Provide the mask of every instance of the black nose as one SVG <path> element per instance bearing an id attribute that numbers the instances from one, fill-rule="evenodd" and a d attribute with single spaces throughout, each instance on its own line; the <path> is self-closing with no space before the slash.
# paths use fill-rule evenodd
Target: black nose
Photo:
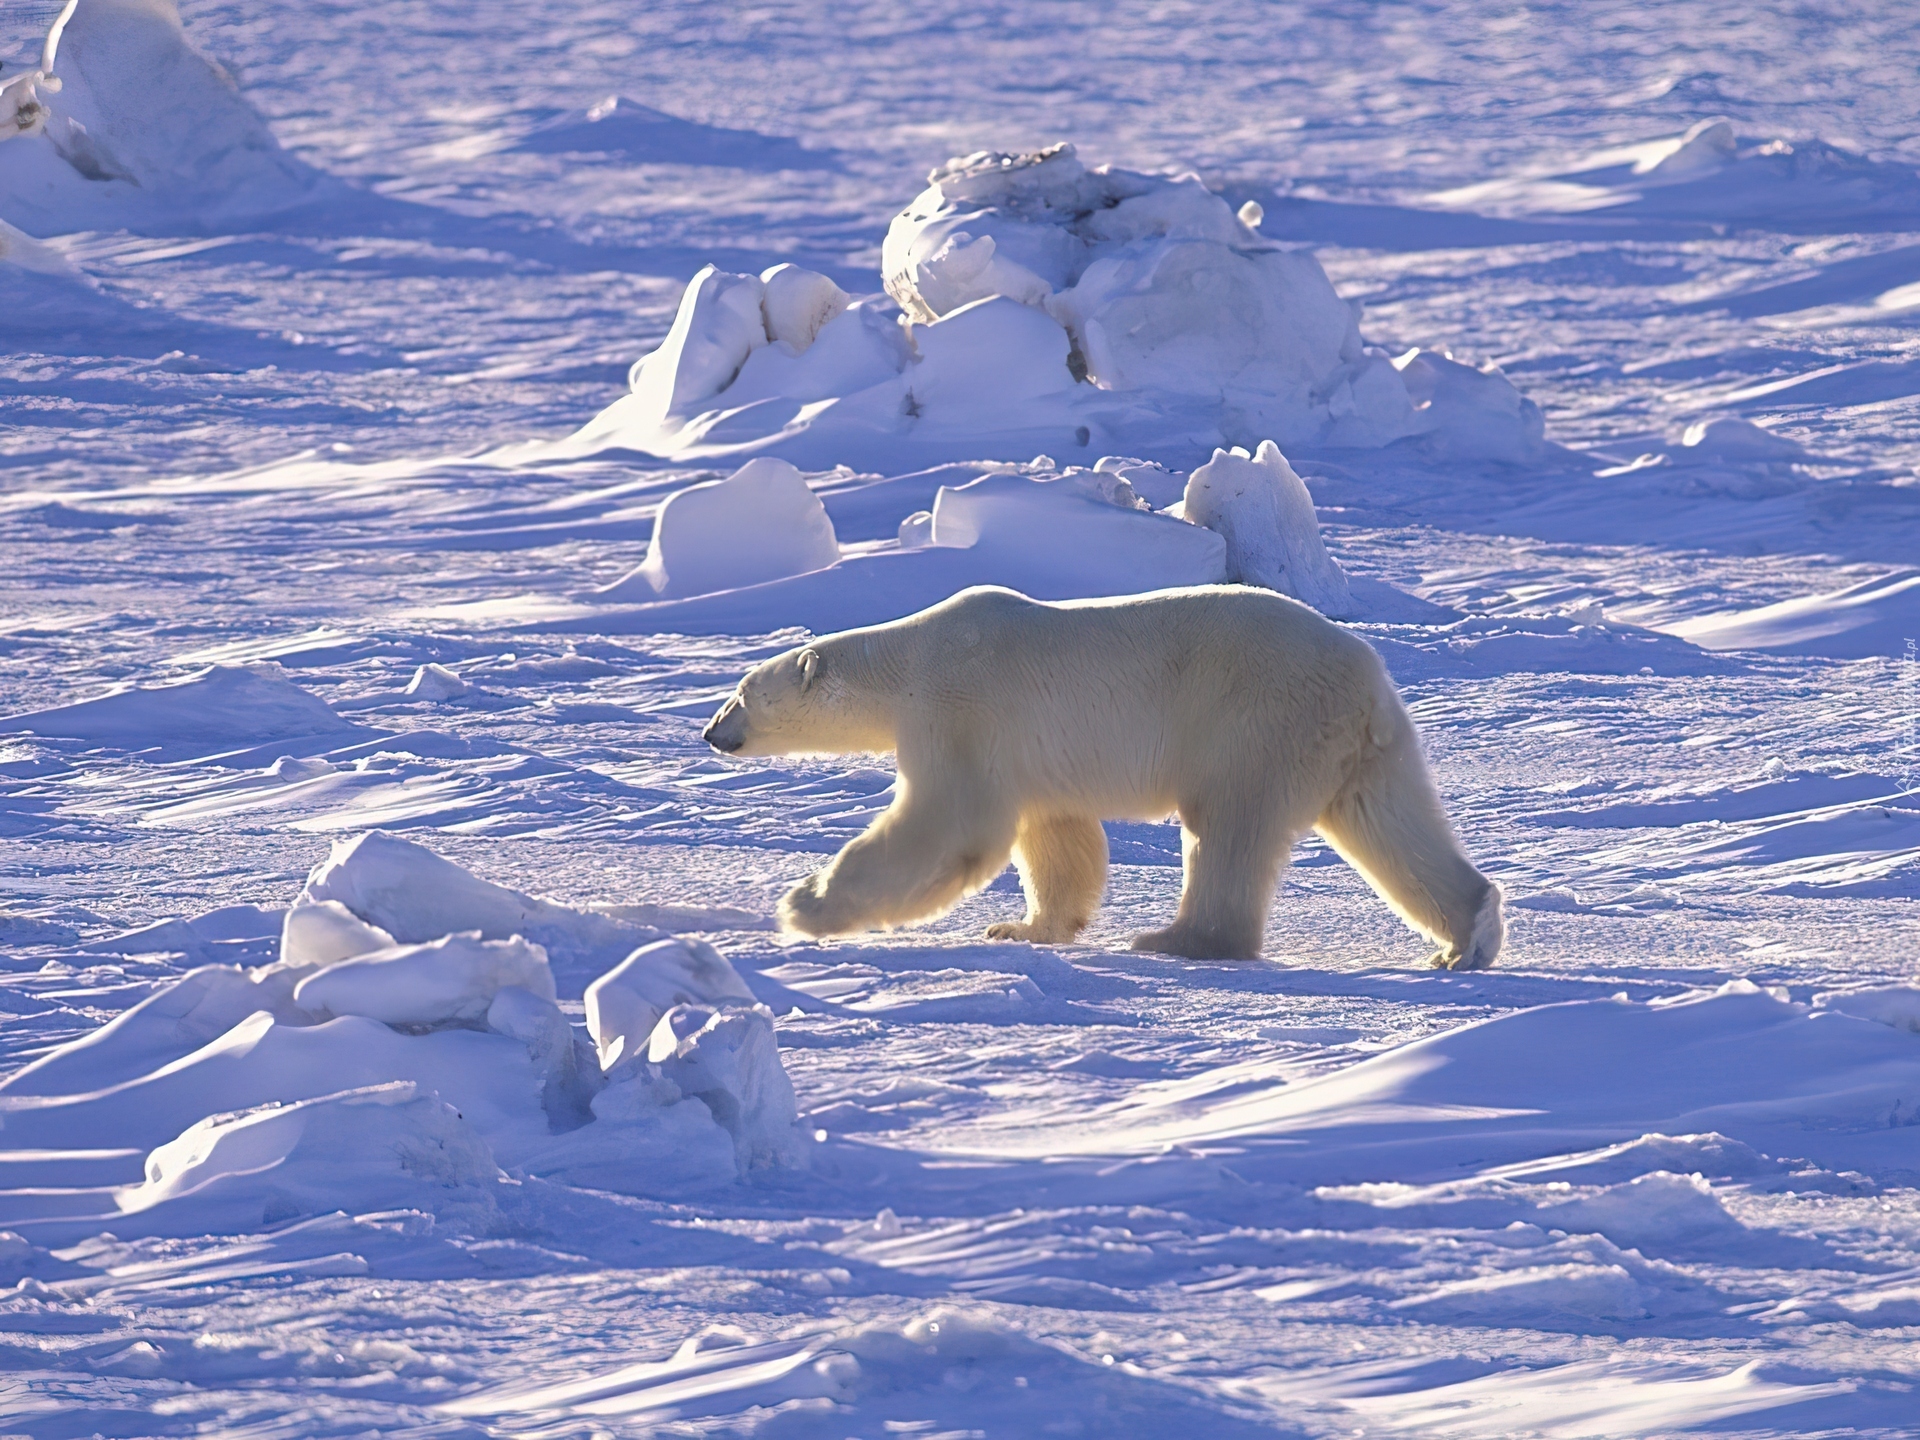
<path id="1" fill-rule="evenodd" d="M 702 738 L 712 748 L 722 753 L 733 753 L 740 748 L 742 742 L 738 737 L 724 740 L 715 736 L 722 717 L 716 716 L 702 732 Z"/>

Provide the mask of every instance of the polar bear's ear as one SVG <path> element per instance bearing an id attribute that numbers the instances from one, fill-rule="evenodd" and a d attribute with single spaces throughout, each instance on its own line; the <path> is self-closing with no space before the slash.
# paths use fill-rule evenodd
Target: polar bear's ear
<path id="1" fill-rule="evenodd" d="M 802 651 L 798 659 L 801 676 L 801 689 L 803 693 L 810 689 L 815 679 L 821 663 L 818 652 L 810 648 Z"/>

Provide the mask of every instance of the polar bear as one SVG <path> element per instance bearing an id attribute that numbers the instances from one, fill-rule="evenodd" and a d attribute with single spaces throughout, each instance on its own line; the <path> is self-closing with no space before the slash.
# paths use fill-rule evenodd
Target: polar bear
<path id="1" fill-rule="evenodd" d="M 976 586 L 908 618 L 820 638 L 751 669 L 703 732 L 712 748 L 734 756 L 895 752 L 896 799 L 865 832 L 782 898 L 778 915 L 789 930 L 817 937 L 933 919 L 992 880 L 1013 858 L 1028 902 L 1025 918 L 988 927 L 988 938 L 1067 943 L 1087 925 L 1104 892 L 1108 852 L 1101 820 L 1181 818 L 1185 882 L 1173 924 L 1133 938 L 1133 948 L 1195 958 L 1257 958 L 1279 874 L 1303 833 L 1315 828 L 1411 926 L 1438 943 L 1434 966 L 1473 970 L 1493 963 L 1505 939 L 1501 891 L 1469 862 L 1447 821 L 1413 724 L 1376 653 L 1362 640 L 1296 601 L 1260 588 L 1210 586 L 1047 604 L 1006 589 Z"/>

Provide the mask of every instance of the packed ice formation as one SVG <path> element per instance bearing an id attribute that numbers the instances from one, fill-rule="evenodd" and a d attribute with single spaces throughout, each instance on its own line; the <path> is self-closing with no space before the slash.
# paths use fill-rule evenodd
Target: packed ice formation
<path id="1" fill-rule="evenodd" d="M 757 277 L 706 267 L 689 283 L 666 341 L 634 367 L 631 391 L 559 448 L 574 453 L 620 447 L 678 459 L 771 452 L 804 464 L 1085 452 L 1091 446 L 1147 451 L 1192 445 L 1374 447 L 1414 438 L 1435 453 L 1520 462 L 1540 451 L 1541 415 L 1493 366 L 1476 368 L 1419 348 L 1396 357 L 1363 342 L 1356 307 L 1341 299 L 1312 254 L 1263 239 L 1253 224 L 1191 175 L 1166 178 L 1104 166 L 1088 170 L 1065 143 L 1031 155 L 982 152 L 947 163 L 888 229 L 882 260 L 883 295 L 850 297 L 828 278 L 785 263 Z"/>
<path id="2" fill-rule="evenodd" d="M 486 1228 L 502 1166 L 526 1174 L 559 1168 L 606 1189 L 722 1184 L 748 1172 L 805 1164 L 807 1146 L 767 1014 L 724 957 L 703 942 L 672 940 L 499 889 L 414 844 L 373 833 L 339 845 L 284 916 L 279 959 L 251 970 L 217 963 L 193 970 L 103 1026 L 0 1081 L 0 1108 L 10 1141 L 44 1150 L 148 1152 L 140 1179 L 80 1186 L 53 1199 L 0 1195 L 0 1218 L 9 1224 L 111 1222 L 119 1233 L 169 1234 L 191 1224 L 262 1225 L 331 1208 L 423 1207 Z M 560 1009 L 547 951 L 520 930 L 605 946 L 641 943 L 589 990 L 589 1035 L 581 1035 Z M 392 931 L 417 935 L 446 923 L 468 927 L 415 943 L 395 942 Z"/>

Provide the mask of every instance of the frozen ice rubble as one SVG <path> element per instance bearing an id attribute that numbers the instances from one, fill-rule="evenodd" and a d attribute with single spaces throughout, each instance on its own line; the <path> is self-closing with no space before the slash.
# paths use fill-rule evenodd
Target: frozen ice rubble
<path id="1" fill-rule="evenodd" d="M 676 940 L 496 887 L 416 845 L 374 834 L 341 844 L 313 873 L 284 923 L 279 959 L 251 970 L 216 964 L 194 970 L 110 1022 L 0 1082 L 0 1110 L 10 1145 L 43 1152 L 42 1169 L 77 1182 L 67 1188 L 0 1191 L 0 1223 L 51 1234 L 184 1234 L 247 1229 L 323 1209 L 423 1208 L 470 1227 L 490 1225 L 501 1166 L 528 1175 L 563 1174 L 573 1184 L 659 1195 L 729 1183 L 748 1172 L 804 1165 L 809 1148 L 766 1011 L 720 953 L 698 940 Z M 566 1019 L 545 948 L 520 932 L 524 927 L 590 952 L 616 934 L 631 953 L 590 988 L 588 1033 Z"/>
<path id="2" fill-rule="evenodd" d="M 1354 306 L 1340 298 L 1313 255 L 1268 241 L 1192 175 L 1166 177 L 1082 164 L 1065 143 L 1031 155 L 980 153 L 948 162 L 889 228 L 882 259 L 884 294 L 850 297 L 828 278 L 785 264 L 753 277 L 706 267 L 689 284 L 665 342 L 633 368 L 632 391 L 559 446 L 519 448 L 575 454 L 618 448 L 683 459 L 773 452 L 799 463 L 905 468 L 935 460 L 1085 452 L 1094 446 L 1150 453 L 1201 444 L 1374 447 L 1412 438 L 1440 454 L 1522 462 L 1541 449 L 1541 413 L 1495 369 L 1466 366 L 1442 351 L 1411 350 L 1395 358 L 1363 342 Z"/>

